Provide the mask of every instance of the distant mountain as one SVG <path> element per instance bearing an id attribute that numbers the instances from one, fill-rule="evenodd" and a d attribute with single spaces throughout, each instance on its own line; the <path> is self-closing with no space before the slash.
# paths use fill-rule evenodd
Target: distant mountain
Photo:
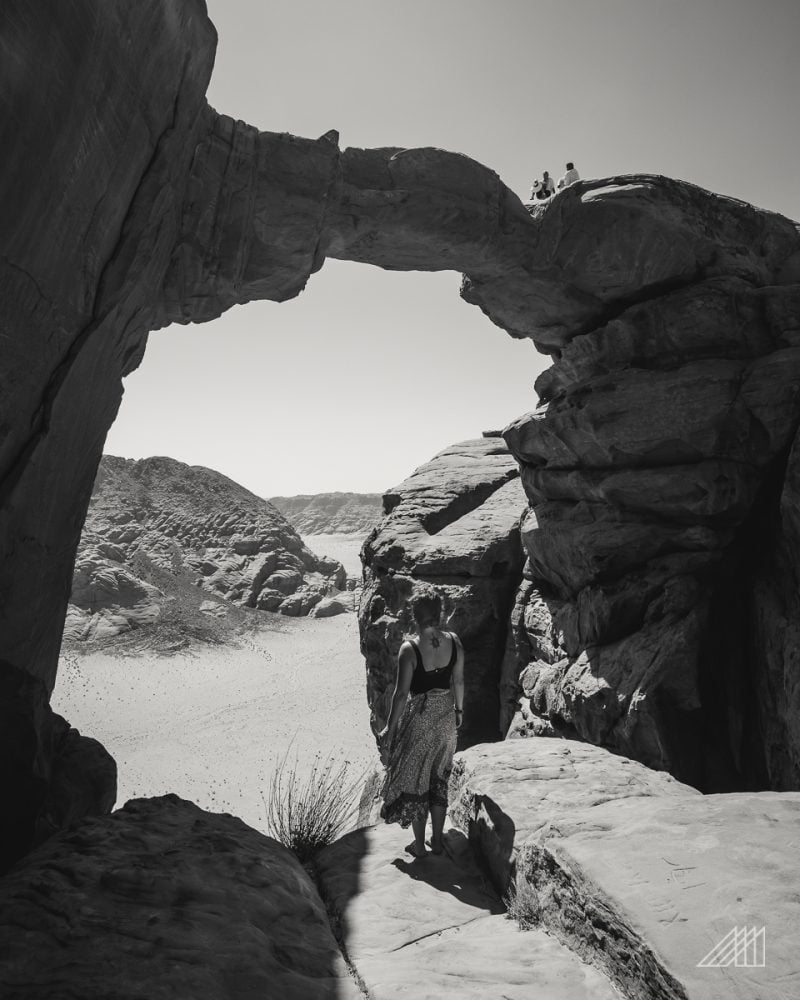
<path id="1" fill-rule="evenodd" d="M 209 615 L 225 615 L 227 603 L 294 616 L 307 614 L 330 593 L 345 585 L 345 572 L 338 561 L 320 558 L 310 551 L 285 517 L 272 505 L 216 471 L 161 457 L 134 461 L 105 455 L 99 468 L 77 558 L 65 632 L 67 638 L 80 639 L 100 637 L 158 621 L 167 603 L 176 601 L 176 594 L 204 591 L 222 601 L 207 600 L 200 610 Z"/>
<path id="2" fill-rule="evenodd" d="M 382 495 L 377 493 L 362 494 L 356 493 L 335 492 L 307 495 L 270 497 L 270 502 L 282 512 L 297 531 L 305 535 L 334 533 L 343 534 L 367 534 L 383 516 Z"/>

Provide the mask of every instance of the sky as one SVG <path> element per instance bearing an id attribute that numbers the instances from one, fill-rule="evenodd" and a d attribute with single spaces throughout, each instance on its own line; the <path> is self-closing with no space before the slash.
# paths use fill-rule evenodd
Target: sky
<path id="1" fill-rule="evenodd" d="M 338 129 L 341 146 L 434 146 L 467 154 L 490 167 L 524 199 L 543 168 L 558 177 L 571 159 L 585 178 L 643 171 L 677 177 L 800 220 L 798 100 L 800 96 L 800 2 L 796 0 L 489 0 L 207 0 L 220 39 L 208 100 L 215 109 L 265 130 L 314 137 Z M 126 379 L 124 401 L 106 442 L 106 452 L 133 458 L 161 455 L 217 469 L 261 496 L 335 491 L 381 492 L 394 486 L 445 446 L 504 425 L 537 405 L 532 383 L 548 362 L 527 342 L 515 341 L 458 296 L 459 274 L 395 273 L 330 259 L 294 301 L 237 306 L 214 322 L 154 332 L 141 367 Z"/>

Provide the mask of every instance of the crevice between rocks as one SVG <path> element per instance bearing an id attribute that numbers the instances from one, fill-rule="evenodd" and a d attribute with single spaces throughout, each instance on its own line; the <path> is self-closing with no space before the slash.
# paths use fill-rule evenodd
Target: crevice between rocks
<path id="1" fill-rule="evenodd" d="M 740 526 L 721 563 L 710 605 L 707 638 L 700 648 L 698 687 L 708 723 L 705 728 L 703 791 L 759 791 L 770 787 L 768 767 L 760 731 L 756 693 L 757 678 L 750 657 L 754 644 L 752 612 L 752 585 L 771 528 L 780 523 L 780 503 L 791 446 L 791 442 L 777 455 L 768 468 L 747 516 Z"/>
<path id="2" fill-rule="evenodd" d="M 350 974 L 365 1000 L 375 1000 L 348 953 L 341 924 L 341 915 L 335 906 L 331 897 L 327 892 L 316 863 L 312 860 L 303 866 L 312 881 L 325 908 L 331 930 L 338 945 L 344 962 Z"/>
<path id="3" fill-rule="evenodd" d="M 689 1000 L 685 989 L 664 967 L 654 952 L 590 882 L 563 865 L 544 844 L 528 846 L 514 864 L 514 881 L 523 879 L 535 895 L 539 925 L 586 962 L 598 968 L 610 979 L 627 1000 Z"/>

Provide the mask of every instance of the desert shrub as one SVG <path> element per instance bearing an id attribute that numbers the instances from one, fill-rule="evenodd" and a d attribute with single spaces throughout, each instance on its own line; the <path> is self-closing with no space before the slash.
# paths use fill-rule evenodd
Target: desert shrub
<path id="1" fill-rule="evenodd" d="M 532 866 L 532 858 L 530 848 L 523 847 L 517 856 L 515 875 L 503 900 L 507 910 L 507 916 L 516 921 L 521 930 L 530 930 L 540 923 L 541 905 L 537 891 L 529 878 Z"/>
<path id="2" fill-rule="evenodd" d="M 279 761 L 271 777 L 264 801 L 267 832 L 293 852 L 302 863 L 310 861 L 323 848 L 338 838 L 355 819 L 359 795 L 365 779 L 364 772 L 354 773 L 350 763 L 316 755 L 310 771 L 300 768 L 297 759 L 290 761 L 288 750 Z"/>

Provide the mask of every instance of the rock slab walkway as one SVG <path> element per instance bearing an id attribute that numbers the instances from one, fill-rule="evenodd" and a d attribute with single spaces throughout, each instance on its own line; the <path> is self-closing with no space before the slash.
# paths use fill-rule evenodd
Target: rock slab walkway
<path id="1" fill-rule="evenodd" d="M 619 995 L 605 977 L 541 930 L 522 931 L 505 914 L 502 902 L 477 868 L 466 838 L 456 830 L 446 832 L 446 854 L 415 859 L 404 850 L 411 839 L 409 832 L 394 826 L 378 826 L 355 831 L 325 850 L 317 861 L 320 885 L 350 961 L 370 1000 L 439 1000 L 450 997 L 460 1000 L 618 1000 Z"/>

